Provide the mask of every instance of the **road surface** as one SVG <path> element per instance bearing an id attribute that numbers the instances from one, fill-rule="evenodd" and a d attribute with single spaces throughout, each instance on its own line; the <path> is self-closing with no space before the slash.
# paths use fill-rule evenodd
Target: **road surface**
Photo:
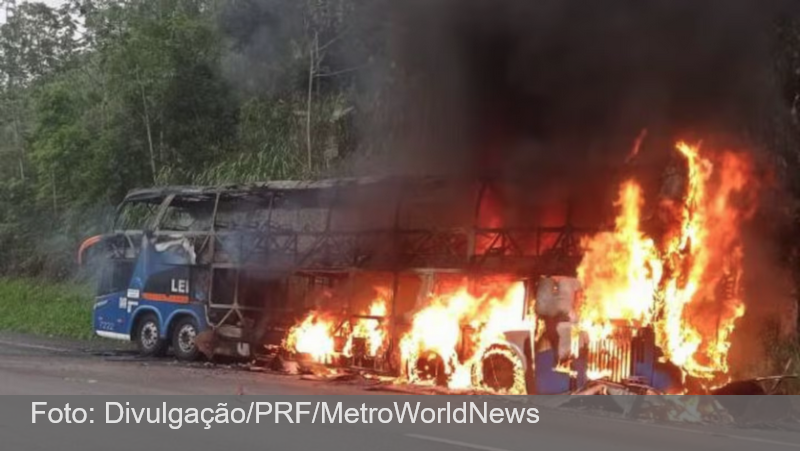
<path id="1" fill-rule="evenodd" d="M 415 451 L 439 450 L 528 451 L 535 449 L 630 450 L 652 449 L 665 451 L 709 449 L 714 450 L 800 450 L 800 434 L 784 430 L 759 430 L 704 426 L 656 425 L 542 407 L 540 424 L 521 426 L 499 425 L 481 426 L 467 425 L 432 426 L 419 424 L 323 425 L 303 427 L 302 431 L 266 429 L 257 449 L 293 450 L 368 449 Z M 0 395 L 64 395 L 71 394 L 122 395 L 213 394 L 218 395 L 339 395 L 370 394 L 359 387 L 302 381 L 295 377 L 270 375 L 216 367 L 182 365 L 166 360 L 144 360 L 136 358 L 133 353 L 104 342 L 71 342 L 0 333 Z M 92 433 L 68 440 L 58 430 L 30 432 L 11 429 L 0 421 L 0 433 L 6 450 L 57 449 L 62 451 L 100 449 L 138 450 L 147 447 L 147 439 L 133 429 L 120 432 L 112 447 Z M 182 434 L 175 449 L 222 449 L 253 448 L 249 437 L 234 430 L 218 429 L 213 433 Z"/>
<path id="2" fill-rule="evenodd" d="M 368 394 L 361 389 L 327 383 L 301 381 L 295 376 L 268 375 L 219 366 L 181 364 L 169 359 L 141 359 L 131 349 L 113 342 L 99 341 L 87 342 L 49 339 L 16 334 L 0 333 L 0 395 L 237 395 L 304 395 L 327 394 L 331 395 Z"/>

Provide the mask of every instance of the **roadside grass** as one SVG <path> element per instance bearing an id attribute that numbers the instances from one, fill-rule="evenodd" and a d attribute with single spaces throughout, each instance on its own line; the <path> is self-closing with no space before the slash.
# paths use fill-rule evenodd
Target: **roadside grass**
<path id="1" fill-rule="evenodd" d="M 57 283 L 35 279 L 0 279 L 0 331 L 10 331 L 43 335 L 85 339 L 92 337 L 92 315 L 93 299 L 89 287 L 80 284 L 68 283 Z"/>

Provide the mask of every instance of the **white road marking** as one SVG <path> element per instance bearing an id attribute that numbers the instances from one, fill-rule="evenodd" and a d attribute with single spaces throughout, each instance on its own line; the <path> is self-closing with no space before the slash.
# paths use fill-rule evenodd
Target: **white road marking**
<path id="1" fill-rule="evenodd" d="M 97 380 L 93 379 L 68 378 L 68 377 L 63 379 L 64 381 L 71 382 L 85 383 L 90 384 L 94 384 L 98 382 Z"/>
<path id="2" fill-rule="evenodd" d="M 473 449 L 485 451 L 508 451 L 508 450 L 500 448 L 486 446 L 452 440 L 436 437 L 424 435 L 414 434 L 404 434 L 408 437 L 435 442 L 447 444 Z"/>

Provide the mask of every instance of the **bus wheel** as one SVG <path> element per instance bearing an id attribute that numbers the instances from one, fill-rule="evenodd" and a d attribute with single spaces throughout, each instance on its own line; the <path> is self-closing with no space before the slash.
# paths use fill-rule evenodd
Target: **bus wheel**
<path id="1" fill-rule="evenodd" d="M 154 314 L 147 314 L 138 320 L 135 333 L 137 347 L 142 355 L 150 357 L 157 356 L 162 356 L 165 352 L 166 348 L 166 344 L 165 340 L 161 339 L 160 327 L 158 319 Z"/>
<path id="2" fill-rule="evenodd" d="M 178 320 L 173 328 L 172 339 L 172 343 L 173 351 L 177 359 L 184 361 L 193 361 L 198 359 L 200 352 L 198 347 L 195 342 L 195 339 L 199 333 L 198 327 L 195 320 L 190 317 L 183 317 Z"/>

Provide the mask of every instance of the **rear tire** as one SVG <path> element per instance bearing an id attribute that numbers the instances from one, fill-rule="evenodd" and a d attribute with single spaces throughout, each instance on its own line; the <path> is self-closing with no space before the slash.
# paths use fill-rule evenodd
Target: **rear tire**
<path id="1" fill-rule="evenodd" d="M 139 351 L 143 356 L 150 357 L 158 357 L 164 355 L 167 347 L 166 341 L 161 338 L 161 332 L 158 318 L 154 314 L 146 314 L 137 321 L 135 332 L 135 340 Z"/>
<path id="2" fill-rule="evenodd" d="M 199 333 L 199 329 L 195 320 L 190 317 L 184 317 L 177 320 L 172 330 L 172 346 L 176 359 L 183 361 L 197 361 L 200 355 L 200 351 L 198 347 L 195 343 L 195 339 Z"/>

